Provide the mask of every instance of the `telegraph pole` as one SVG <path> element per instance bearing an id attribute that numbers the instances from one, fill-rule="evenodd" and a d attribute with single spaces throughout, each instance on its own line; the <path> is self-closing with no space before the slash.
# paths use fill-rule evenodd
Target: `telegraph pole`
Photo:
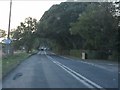
<path id="1" fill-rule="evenodd" d="M 11 14 L 12 4 L 12 0 L 10 0 L 10 7 L 9 18 L 8 31 L 8 37 L 6 38 L 10 39 L 10 31 L 11 19 Z"/>
<path id="2" fill-rule="evenodd" d="M 10 35 L 10 31 L 11 19 L 11 14 L 12 4 L 12 0 L 10 0 L 10 5 L 9 18 L 8 31 L 8 33 L 7 38 L 5 43 L 6 45 L 6 54 L 8 55 L 12 54 L 11 42 Z"/>

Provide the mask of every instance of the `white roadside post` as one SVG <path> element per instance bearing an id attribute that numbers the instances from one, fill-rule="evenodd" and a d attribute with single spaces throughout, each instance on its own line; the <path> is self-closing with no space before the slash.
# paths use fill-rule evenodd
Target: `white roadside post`
<path id="1" fill-rule="evenodd" d="M 82 59 L 85 59 L 85 52 L 82 52 Z"/>

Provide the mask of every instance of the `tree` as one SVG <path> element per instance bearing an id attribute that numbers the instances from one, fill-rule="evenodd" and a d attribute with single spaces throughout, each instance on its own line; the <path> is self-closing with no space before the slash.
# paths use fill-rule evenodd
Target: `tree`
<path id="1" fill-rule="evenodd" d="M 7 35 L 5 31 L 5 30 L 0 29 L 0 38 L 5 37 Z"/>
<path id="2" fill-rule="evenodd" d="M 79 33 L 79 35 L 83 37 L 85 40 L 84 47 L 85 49 L 89 49 L 106 50 L 113 49 L 113 45 L 115 41 L 115 37 L 117 32 L 116 27 L 117 29 L 118 22 L 113 16 L 111 13 L 111 12 L 108 6 L 106 7 L 105 5 L 106 3 L 93 3 L 89 4 L 87 8 L 79 17 L 77 22 L 71 24 L 71 28 L 70 30 L 71 34 L 74 34 L 75 35 Z M 107 5 L 110 5 L 111 8 L 111 3 L 107 3 Z"/>
<path id="3" fill-rule="evenodd" d="M 37 28 L 37 20 L 30 17 L 29 17 L 25 19 L 24 23 L 22 22 L 21 21 L 20 26 L 18 26 L 16 30 L 12 32 L 13 34 L 14 44 L 14 46 L 17 50 L 19 48 L 20 50 L 21 47 L 25 47 L 27 53 L 29 53 L 32 49 L 34 44 L 35 38 L 35 32 Z"/>
<path id="4" fill-rule="evenodd" d="M 42 37 L 48 38 L 55 41 L 56 43 L 60 45 L 62 49 L 65 49 L 78 48 L 80 45 L 79 46 L 73 41 L 78 40 L 77 42 L 80 42 L 79 45 L 81 42 L 81 37 L 78 38 L 79 35 L 75 36 L 76 35 L 71 35 L 69 31 L 70 25 L 70 23 L 75 22 L 79 16 L 79 14 L 83 12 L 84 11 L 86 7 L 89 3 L 80 3 L 76 2 L 78 3 L 72 2 L 64 2 L 58 5 L 54 5 L 47 11 L 46 11 L 40 20 L 38 24 L 37 36 Z"/>

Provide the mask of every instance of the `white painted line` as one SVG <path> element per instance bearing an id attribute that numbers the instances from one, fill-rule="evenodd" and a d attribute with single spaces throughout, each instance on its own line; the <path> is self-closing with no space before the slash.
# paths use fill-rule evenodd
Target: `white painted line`
<path id="1" fill-rule="evenodd" d="M 51 56 L 46 55 L 47 57 L 53 61 L 53 58 L 49 57 Z"/>
<path id="2" fill-rule="evenodd" d="M 83 76 L 76 72 L 64 65 L 64 67 L 65 67 L 69 70 L 77 75 L 82 78 L 86 81 L 98 88 L 104 88 L 95 83 Z"/>
<path id="3" fill-rule="evenodd" d="M 117 80 L 115 79 L 114 77 L 113 81 Z"/>
<path id="4" fill-rule="evenodd" d="M 113 64 L 107 64 L 110 65 L 115 65 Z"/>
<path id="5" fill-rule="evenodd" d="M 61 56 L 63 58 L 73 60 L 67 57 Z"/>
<path id="6" fill-rule="evenodd" d="M 46 52 L 44 51 L 45 56 L 46 54 Z"/>
<path id="7" fill-rule="evenodd" d="M 41 54 L 41 52 L 40 50 L 37 54 L 39 54 L 37 55 Z"/>
<path id="8" fill-rule="evenodd" d="M 85 64 L 91 65 L 95 67 L 103 69 L 111 72 L 112 71 L 108 69 L 101 65 L 96 64 L 84 61 L 78 61 Z M 73 60 L 71 59 L 66 57 L 60 56 L 66 59 Z M 107 65 L 111 65 L 111 66 L 115 64 L 109 64 Z"/>
<path id="9" fill-rule="evenodd" d="M 82 78 L 84 80 L 85 80 L 84 82 L 82 81 L 83 84 L 86 85 L 87 87 L 92 87 L 95 86 L 96 88 L 102 88 L 103 90 L 106 90 L 104 88 L 99 85 L 88 79 L 87 78 L 81 75 L 73 70 L 75 71 L 60 63 L 60 62 L 56 61 L 52 57 L 48 56 L 48 58 L 50 58 L 53 62 L 60 66 L 60 67 L 63 68 L 64 70 L 67 71 L 69 74 L 71 74 L 72 76 L 75 77 L 77 80 L 81 81 L 81 79 L 80 78 Z M 78 79 L 78 76 L 81 77 Z M 88 83 L 86 84 L 86 82 L 85 81 L 87 81 Z M 90 86 L 91 83 L 91 86 Z M 92 86 L 92 85 L 94 85 Z M 72 73 L 72 74 L 71 74 Z M 76 76 L 77 75 L 77 76 Z M 79 80 L 80 79 L 80 80 Z M 89 85 L 88 84 L 89 84 Z"/>
<path id="10" fill-rule="evenodd" d="M 56 55 L 55 53 L 51 53 L 51 54 Z"/>
<path id="11" fill-rule="evenodd" d="M 89 88 L 94 88 L 94 87 L 83 80 L 81 79 L 77 76 L 71 72 L 69 71 L 65 68 L 59 64 L 55 62 L 53 63 L 55 63 L 67 72 L 79 81 Z"/>
<path id="12" fill-rule="evenodd" d="M 58 64 L 60 64 L 64 67 L 66 68 L 80 77 L 81 77 L 88 82 L 90 82 L 90 83 L 98 88 L 104 88 L 91 81 L 83 76 L 76 72 L 64 65 L 60 63 Z"/>

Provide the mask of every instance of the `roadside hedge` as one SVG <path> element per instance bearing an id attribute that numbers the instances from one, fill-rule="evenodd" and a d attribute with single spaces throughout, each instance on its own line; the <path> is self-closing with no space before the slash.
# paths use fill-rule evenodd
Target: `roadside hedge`
<path id="1" fill-rule="evenodd" d="M 108 55 L 109 56 L 107 52 L 103 51 L 99 51 L 91 50 L 70 50 L 70 55 L 73 56 L 77 57 L 82 58 L 82 52 L 86 53 L 87 57 L 85 58 L 90 59 L 108 59 Z"/>

